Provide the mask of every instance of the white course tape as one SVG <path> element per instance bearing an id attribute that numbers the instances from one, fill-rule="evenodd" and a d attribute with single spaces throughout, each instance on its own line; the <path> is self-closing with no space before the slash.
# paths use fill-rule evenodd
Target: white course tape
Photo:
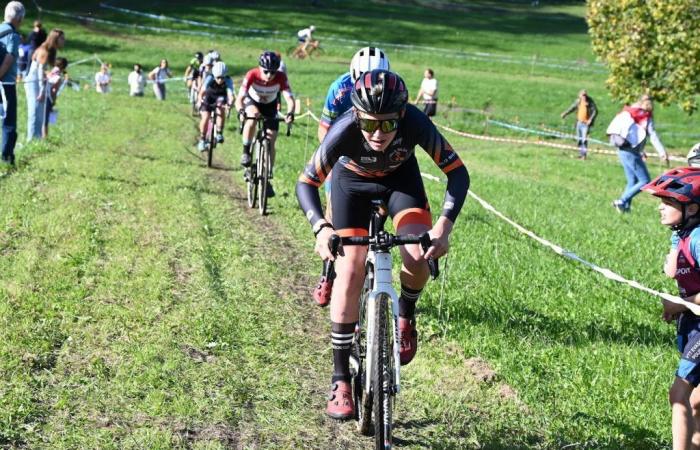
<path id="1" fill-rule="evenodd" d="M 558 254 L 578 262 L 601 274 L 610 280 L 625 284 L 629 286 L 673 303 L 686 306 L 690 311 L 697 315 L 700 315 L 700 306 L 686 301 L 679 297 L 666 293 L 654 290 L 643 285 L 636 281 L 627 279 L 609 269 L 601 267 L 585 260 L 574 253 L 569 251 L 538 236 L 507 217 L 497 210 L 491 205 L 469 189 L 468 195 L 474 198 L 482 207 L 491 212 L 524 234 L 552 250 Z M 442 179 L 436 176 L 421 171 L 421 175 L 426 179 L 437 182 L 444 183 Z M 317 121 L 319 120 L 310 109 L 306 112 Z"/>
<path id="2" fill-rule="evenodd" d="M 575 135 L 563 133 L 555 131 L 542 131 L 519 126 L 505 122 L 491 119 L 487 119 L 487 122 L 501 127 L 517 131 L 544 136 L 566 139 L 578 139 Z M 610 143 L 589 137 L 588 141 L 608 147 L 613 147 Z"/>
<path id="3" fill-rule="evenodd" d="M 539 236 L 510 219 L 496 209 L 490 204 L 481 198 L 470 189 L 467 194 L 475 199 L 483 208 L 489 211 L 519 231 L 560 255 L 578 262 L 601 274 L 607 279 L 621 283 L 668 301 L 685 306 L 696 315 L 700 315 L 700 305 L 688 302 L 677 296 L 655 290 L 647 287 L 634 280 L 629 280 L 607 268 L 603 268 L 580 257 L 574 253 L 563 248 Z M 425 173 L 420 174 L 425 178 L 434 181 L 443 183 L 443 180 L 435 176 Z"/>
<path id="4" fill-rule="evenodd" d="M 441 54 L 447 57 L 486 61 L 495 61 L 504 63 L 531 66 L 537 66 L 602 73 L 607 73 L 603 64 L 596 62 L 582 64 L 576 61 L 537 57 L 503 55 L 485 52 L 469 52 L 437 47 L 383 42 L 372 42 L 373 45 L 384 48 L 395 48 L 407 50 L 415 50 Z M 103 2 L 100 7 L 131 15 L 150 18 L 155 20 L 186 24 L 213 29 L 235 31 L 245 33 L 266 34 L 280 36 L 289 36 L 288 40 L 294 40 L 296 36 L 293 32 L 283 32 L 276 30 L 236 27 L 178 18 L 160 14 L 148 13 L 114 6 Z M 324 34 L 324 41 L 333 41 L 360 46 L 368 45 L 367 41 L 351 39 Z"/>
<path id="5" fill-rule="evenodd" d="M 281 32 L 274 30 L 270 30 L 250 28 L 234 27 L 203 22 L 178 18 L 162 15 L 142 12 L 125 8 L 116 7 L 103 2 L 98 5 L 102 8 L 112 10 L 126 14 L 134 15 L 154 19 L 161 21 L 168 21 L 210 28 L 251 33 L 281 34 Z"/>
<path id="6" fill-rule="evenodd" d="M 529 145 L 542 146 L 579 151 L 578 147 L 573 145 L 559 144 L 539 140 L 535 141 L 522 139 L 516 139 L 481 135 L 459 131 L 444 125 L 434 122 L 436 126 L 463 137 L 478 140 L 507 143 Z M 617 155 L 618 151 L 616 150 L 608 150 L 596 148 L 589 148 L 587 152 L 592 153 L 611 155 Z M 669 161 L 688 162 L 685 158 L 679 156 L 669 155 Z"/>

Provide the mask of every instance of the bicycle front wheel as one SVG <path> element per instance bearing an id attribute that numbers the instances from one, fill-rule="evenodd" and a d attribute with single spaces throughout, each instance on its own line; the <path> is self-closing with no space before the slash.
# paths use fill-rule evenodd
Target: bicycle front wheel
<path id="1" fill-rule="evenodd" d="M 314 48 L 313 50 L 309 52 L 309 57 L 312 58 L 317 58 L 323 56 L 324 52 L 323 48 L 319 46 L 319 47 Z"/>
<path id="2" fill-rule="evenodd" d="M 215 118 L 213 115 L 210 119 L 211 123 L 210 122 L 207 137 L 207 166 L 212 168 L 213 160 L 213 152 L 216 144 L 215 137 L 214 127 L 215 122 Z"/>
<path id="3" fill-rule="evenodd" d="M 268 191 L 270 164 L 270 152 L 269 147 L 270 143 L 266 138 L 260 147 L 260 152 L 258 160 L 258 208 L 261 215 L 265 215 L 267 211 Z"/>
<path id="4" fill-rule="evenodd" d="M 373 271 L 371 264 L 367 264 L 365 282 L 360 298 L 359 313 L 360 321 L 356 329 L 351 354 L 351 367 L 356 366 L 353 375 L 353 386 L 354 402 L 356 406 L 356 416 L 358 431 L 365 436 L 371 436 L 371 428 L 372 406 L 373 400 L 371 390 L 368 395 L 365 391 L 368 382 L 368 375 L 366 371 L 367 341 L 366 327 L 369 322 L 367 303 L 373 284 L 371 275 Z"/>
<path id="5" fill-rule="evenodd" d="M 388 307 L 390 300 L 385 294 L 377 298 L 374 310 L 375 330 L 372 345 L 372 352 L 375 359 L 372 369 L 371 379 L 373 395 L 373 411 L 375 430 L 375 448 L 384 450 L 392 448 L 392 429 L 393 395 L 394 383 L 393 342 L 394 338 L 392 325 Z"/>
<path id="6" fill-rule="evenodd" d="M 255 140 L 253 145 L 252 154 L 253 160 L 250 166 L 247 170 L 247 194 L 248 206 L 251 208 L 255 208 L 257 204 L 258 184 L 258 175 L 257 166 L 259 162 L 258 158 L 260 145 L 259 141 Z"/>

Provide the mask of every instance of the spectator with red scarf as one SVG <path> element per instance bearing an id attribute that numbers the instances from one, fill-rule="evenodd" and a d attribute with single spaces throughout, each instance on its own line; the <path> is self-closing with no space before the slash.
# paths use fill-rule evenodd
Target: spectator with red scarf
<path id="1" fill-rule="evenodd" d="M 621 213 L 626 213 L 630 211 L 632 198 L 637 195 L 643 186 L 649 182 L 650 178 L 645 161 L 646 157 L 644 150 L 647 140 L 651 141 L 660 158 L 668 164 L 668 156 L 654 128 L 652 98 L 648 95 L 643 95 L 636 103 L 624 107 L 622 112 L 617 115 L 610 124 L 607 131 L 611 141 L 619 150 L 618 154 L 627 180 L 627 184 L 620 198 L 613 201 L 612 205 Z"/>

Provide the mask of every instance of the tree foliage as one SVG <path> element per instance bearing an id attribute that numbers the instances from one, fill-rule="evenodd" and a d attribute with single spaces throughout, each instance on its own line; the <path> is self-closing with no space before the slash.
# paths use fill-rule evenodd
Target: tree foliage
<path id="1" fill-rule="evenodd" d="M 629 102 L 643 93 L 648 93 L 663 104 L 678 103 L 686 112 L 691 113 L 697 108 L 697 95 L 700 91 L 700 0 L 587 0 L 588 8 L 587 18 L 594 52 L 606 63 L 610 72 L 607 82 L 610 92 L 616 99 Z"/>

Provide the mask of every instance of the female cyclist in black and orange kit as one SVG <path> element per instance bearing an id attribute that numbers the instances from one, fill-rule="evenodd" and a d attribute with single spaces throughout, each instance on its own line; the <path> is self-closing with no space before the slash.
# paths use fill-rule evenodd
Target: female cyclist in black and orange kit
<path id="1" fill-rule="evenodd" d="M 415 304 L 429 276 L 426 258 L 438 258 L 448 251 L 450 232 L 465 200 L 469 184 L 469 175 L 460 158 L 427 117 L 415 107 L 407 104 L 408 92 L 402 79 L 394 73 L 378 69 L 361 75 L 354 84 L 351 95 L 353 107 L 339 118 L 312 157 L 298 181 L 296 191 L 301 208 L 312 225 L 316 240 L 316 252 L 325 260 L 334 258 L 328 247 L 330 235 L 351 236 L 367 235 L 371 211 L 371 201 L 378 198 L 386 204 L 398 234 L 420 234 L 429 230 L 433 246 L 423 255 L 419 245 L 401 246 L 402 261 L 399 330 L 401 364 L 407 364 L 414 357 L 417 347 L 417 334 L 415 326 Z M 335 263 L 337 277 L 334 283 L 331 300 L 331 337 L 334 359 L 331 394 L 327 406 L 327 415 L 337 419 L 351 419 L 354 411 L 350 383 L 349 359 L 352 337 L 358 318 L 358 301 L 363 282 L 366 247 L 346 247 Z M 422 147 L 447 176 L 448 182 L 441 215 L 434 226 L 415 153 L 415 145 Z M 318 189 L 332 168 L 332 209 L 333 225 L 324 218 Z"/>

